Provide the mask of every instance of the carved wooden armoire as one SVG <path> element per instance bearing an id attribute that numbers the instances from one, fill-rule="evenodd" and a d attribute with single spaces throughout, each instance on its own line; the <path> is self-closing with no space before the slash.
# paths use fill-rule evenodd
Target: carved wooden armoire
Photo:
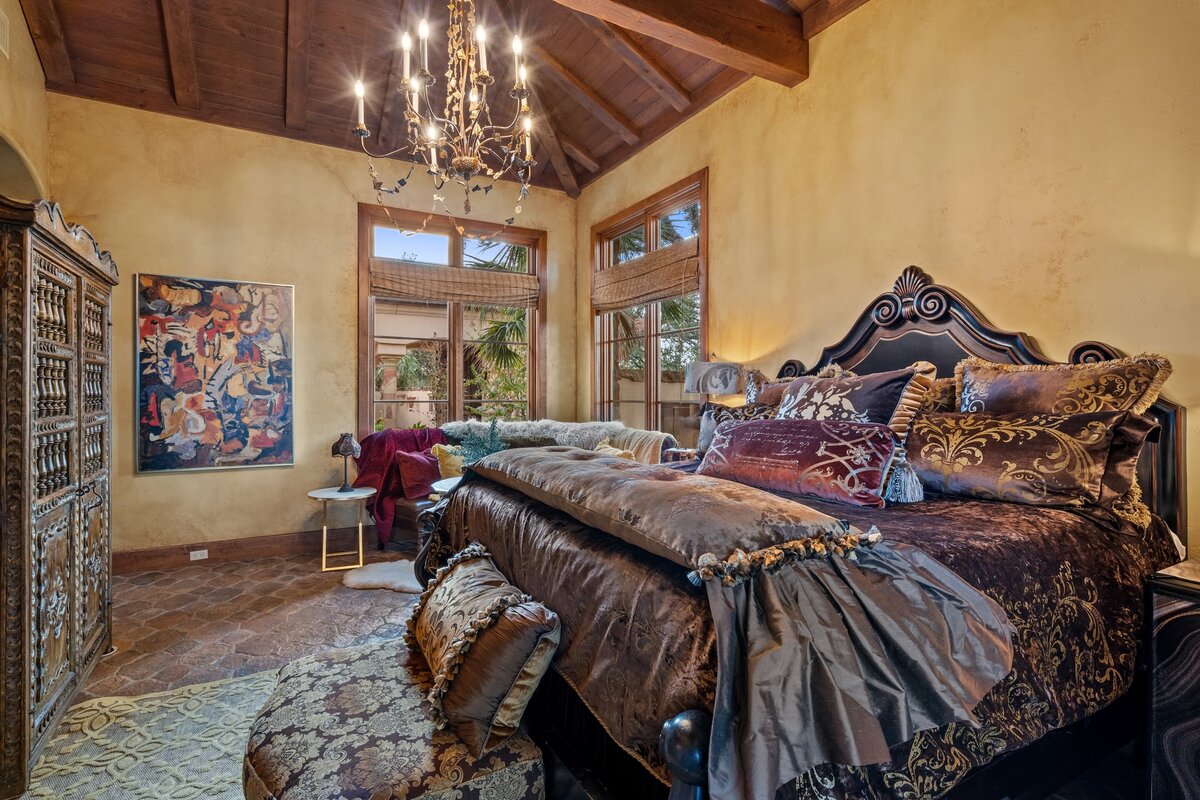
<path id="1" fill-rule="evenodd" d="M 0 311 L 0 363 L 2 367 L 0 468 L 3 484 L 3 515 L 0 519 L 0 589 L 4 611 L 0 658 L 3 668 L 0 720 L 3 762 L 0 766 L 0 798 L 19 796 L 46 739 L 111 640 L 110 587 L 110 294 L 118 279 L 115 265 L 86 229 L 66 223 L 58 206 L 47 201 L 25 204 L 0 198 L 0 252 L 3 256 L 3 305 Z"/>

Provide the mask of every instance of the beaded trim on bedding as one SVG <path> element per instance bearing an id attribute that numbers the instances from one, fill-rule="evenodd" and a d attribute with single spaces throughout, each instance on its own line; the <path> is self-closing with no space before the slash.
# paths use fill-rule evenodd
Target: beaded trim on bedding
<path id="1" fill-rule="evenodd" d="M 803 538 L 786 542 L 749 553 L 738 548 L 722 562 L 713 552 L 701 555 L 696 569 L 688 574 L 688 580 L 698 587 L 707 581 L 719 580 L 725 586 L 736 586 L 763 572 L 774 573 L 785 566 L 801 561 L 838 556 L 857 561 L 856 551 L 861 547 L 872 548 L 882 540 L 882 535 L 876 526 L 872 526 L 866 534 L 851 533 L 847 523 L 841 520 L 839 532 L 827 531 Z"/>
<path id="2" fill-rule="evenodd" d="M 497 622 L 507 608 L 534 601 L 529 594 L 515 593 L 498 598 L 466 626 L 459 636 L 452 640 L 447 651 L 449 656 L 435 672 L 433 664 L 429 664 L 433 677 L 433 684 L 427 696 L 431 709 L 431 718 L 435 726 L 440 729 L 446 727 L 447 721 L 443 712 L 443 701 L 471 648 L 481 634 Z M 455 566 L 479 558 L 490 559 L 490 554 L 482 544 L 472 543 L 453 556 L 439 570 L 418 599 L 408 620 L 404 640 L 412 648 L 420 649 L 415 630 L 416 622 L 436 588 Z"/>

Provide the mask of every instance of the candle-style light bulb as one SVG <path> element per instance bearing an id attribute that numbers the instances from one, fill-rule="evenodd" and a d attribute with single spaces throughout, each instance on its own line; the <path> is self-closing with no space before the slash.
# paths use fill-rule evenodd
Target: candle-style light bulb
<path id="1" fill-rule="evenodd" d="M 356 98 L 358 125 L 365 127 L 365 86 L 361 80 L 356 80 L 354 86 L 354 91 Z"/>
<path id="2" fill-rule="evenodd" d="M 428 46 L 429 28 L 427 20 L 422 19 L 419 25 L 418 33 L 421 44 L 422 68 L 424 71 L 428 71 Z"/>
<path id="3" fill-rule="evenodd" d="M 530 116 L 524 116 L 523 126 L 525 133 L 525 161 L 532 161 L 531 132 L 532 134 L 532 120 Z"/>
<path id="4" fill-rule="evenodd" d="M 519 79 L 519 85 L 521 88 L 525 88 L 527 77 L 527 72 L 525 64 L 521 64 L 518 71 Z"/>
<path id="5" fill-rule="evenodd" d="M 469 92 L 469 101 L 472 106 L 476 105 L 479 100 L 478 90 L 473 85 Z"/>
<path id="6" fill-rule="evenodd" d="M 433 125 L 429 125 L 426 130 L 426 135 L 430 142 L 436 142 L 438 138 L 438 132 L 437 128 Z"/>
<path id="7" fill-rule="evenodd" d="M 410 81 L 409 85 L 411 96 L 412 107 L 414 114 L 419 115 L 420 111 L 419 93 L 420 85 L 419 80 L 414 76 Z"/>
<path id="8" fill-rule="evenodd" d="M 486 32 L 484 26 L 478 26 L 475 31 L 475 38 L 477 45 L 479 64 L 479 71 L 483 73 L 487 73 L 486 48 Z"/>
<path id="9" fill-rule="evenodd" d="M 406 30 L 402 35 L 401 40 L 401 46 L 403 51 L 404 79 L 406 83 L 410 80 L 411 72 L 410 61 L 411 55 L 412 41 L 409 34 Z"/>
<path id="10" fill-rule="evenodd" d="M 512 48 L 514 55 L 516 69 L 519 71 L 521 66 L 523 47 L 522 42 L 519 36 L 514 35 L 512 42 Z"/>

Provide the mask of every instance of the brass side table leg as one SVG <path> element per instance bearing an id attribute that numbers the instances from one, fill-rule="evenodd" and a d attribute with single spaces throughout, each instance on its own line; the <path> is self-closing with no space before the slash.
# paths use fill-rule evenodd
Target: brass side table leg
<path id="1" fill-rule="evenodd" d="M 322 501 L 323 515 L 322 542 L 322 572 L 330 571 L 327 566 L 328 551 L 327 550 L 328 514 L 328 501 Z"/>
<path id="2" fill-rule="evenodd" d="M 361 501 L 358 506 L 358 561 L 357 566 L 361 568 L 364 564 L 363 518 L 365 505 L 365 501 Z"/>

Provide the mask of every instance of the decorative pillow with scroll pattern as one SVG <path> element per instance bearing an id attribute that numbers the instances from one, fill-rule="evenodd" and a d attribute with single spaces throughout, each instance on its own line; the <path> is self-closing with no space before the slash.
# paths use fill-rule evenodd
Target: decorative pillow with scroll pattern
<path id="1" fill-rule="evenodd" d="M 508 582 L 492 563 L 486 549 L 474 543 L 450 558 L 422 593 L 410 617 L 406 641 L 421 650 L 435 679 L 429 697 L 436 723 L 448 723 L 477 756 L 484 754 L 515 732 L 526 707 L 552 659 L 560 640 L 559 617 Z"/>
<path id="2" fill-rule="evenodd" d="M 955 368 L 960 411 L 1078 413 L 1126 410 L 1142 415 L 1157 401 L 1163 384 L 1172 372 L 1172 365 L 1166 357 L 1152 354 L 1141 355 L 1080 365 L 1023 365 L 997 364 L 975 357 L 966 358 Z M 1137 454 L 1129 465 L 1134 477 L 1124 495 L 1110 501 L 1104 496 L 1100 504 L 1143 530 L 1150 522 L 1150 512 L 1142 500 L 1141 488 L 1136 480 Z"/>
<path id="3" fill-rule="evenodd" d="M 1125 420 L 1127 413 L 1109 411 L 1086 414 L 1015 413 L 1011 414 L 966 413 L 923 414 L 914 421 L 906 446 L 908 460 L 926 488 L 938 493 L 1043 506 L 1077 506 L 1098 504 L 1115 431 Z"/>
<path id="4" fill-rule="evenodd" d="M 743 422 L 727 422 L 718 427 L 712 443 L 697 471 L 701 474 L 734 481 L 766 490 L 807 496 L 852 505 L 882 507 L 887 475 L 897 448 L 896 436 L 887 425 L 834 421 L 774 419 Z"/>
<path id="5" fill-rule="evenodd" d="M 1171 362 L 1163 356 L 1143 354 L 1137 356 L 1085 364 L 1025 365 L 997 364 L 975 357 L 966 358 L 956 366 L 956 380 L 960 411 L 997 413 L 1034 412 L 1057 414 L 1074 414 L 1107 411 L 1131 411 L 1143 415 L 1157 400 L 1163 384 L 1172 371 Z"/>
<path id="6" fill-rule="evenodd" d="M 746 373 L 745 388 L 746 405 L 756 404 L 773 406 L 778 404 L 788 385 L 792 382 L 793 378 L 777 379 L 768 378 L 764 373 L 756 369 L 751 369 Z"/>
<path id="7" fill-rule="evenodd" d="M 924 396 L 918 413 L 949 413 L 959 411 L 955 377 L 946 377 L 935 379 Z"/>
<path id="8" fill-rule="evenodd" d="M 904 369 L 858 376 L 848 372 L 839 377 L 804 376 L 793 381 L 785 392 L 776 416 L 781 419 L 831 420 L 886 424 L 902 439 L 906 436 L 911 422 L 936 376 L 936 367 L 928 362 L 917 362 Z"/>

